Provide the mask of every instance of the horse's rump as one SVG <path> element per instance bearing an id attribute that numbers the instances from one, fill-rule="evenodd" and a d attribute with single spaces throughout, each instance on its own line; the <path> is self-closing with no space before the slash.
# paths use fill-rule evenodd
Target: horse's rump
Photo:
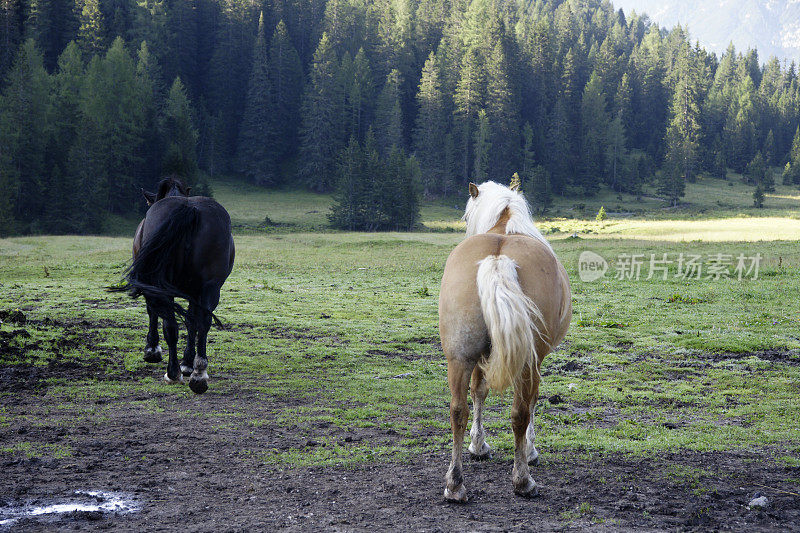
<path id="1" fill-rule="evenodd" d="M 493 382 L 487 374 L 487 379 L 493 389 L 502 389 L 513 383 L 528 364 L 520 359 L 522 353 L 530 354 L 530 371 L 535 373 L 541 358 L 562 339 L 569 322 L 569 285 L 564 271 L 550 248 L 536 239 L 520 235 L 479 234 L 465 240 L 454 249 L 446 264 L 440 300 L 440 330 L 444 352 L 475 360 L 489 355 L 483 368 L 499 378 Z M 490 354 L 509 348 L 513 351 L 515 363 L 508 367 Z"/>
<path id="2" fill-rule="evenodd" d="M 216 253 L 204 253 L 209 244 L 201 241 L 211 241 L 211 248 L 220 248 L 230 240 L 230 221 L 224 209 L 212 200 L 198 197 L 191 198 L 172 197 L 157 201 L 149 211 L 142 228 L 142 243 L 132 263 L 126 272 L 127 284 L 114 290 L 127 291 L 134 298 L 144 295 L 157 302 L 178 297 L 198 307 L 202 304 L 193 294 L 197 294 L 206 280 L 206 265 L 196 265 L 198 256 L 212 263 L 211 271 L 218 271 L 223 278 L 230 272 L 227 248 Z M 175 303 L 167 308 L 156 303 L 155 308 L 159 315 L 173 311 L 188 321 L 194 320 L 181 305 Z M 212 314 L 214 321 L 221 326 L 217 317 Z M 204 239 L 197 237 L 201 231 Z"/>

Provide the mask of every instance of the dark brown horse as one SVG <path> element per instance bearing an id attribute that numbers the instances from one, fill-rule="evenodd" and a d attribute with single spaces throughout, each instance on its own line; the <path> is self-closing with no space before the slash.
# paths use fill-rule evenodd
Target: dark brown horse
<path id="1" fill-rule="evenodd" d="M 168 383 L 183 382 L 183 375 L 191 375 L 189 386 L 196 394 L 204 393 L 208 387 L 206 344 L 208 334 L 220 296 L 220 289 L 232 270 L 235 253 L 229 214 L 221 205 L 211 198 L 196 196 L 188 197 L 189 191 L 178 178 L 168 177 L 160 181 L 157 194 L 142 191 L 150 207 L 136 231 L 133 246 L 133 261 L 127 272 L 127 285 L 114 290 L 127 290 L 132 297 L 145 296 L 150 321 L 144 359 L 149 362 L 159 362 L 163 358 L 158 335 L 158 318 L 163 319 L 163 334 L 169 350 L 169 362 L 164 378 Z M 184 318 L 188 332 L 188 339 L 182 362 L 178 364 L 177 351 L 178 329 L 176 314 Z M 173 301 L 177 297 L 189 301 L 188 310 Z"/>

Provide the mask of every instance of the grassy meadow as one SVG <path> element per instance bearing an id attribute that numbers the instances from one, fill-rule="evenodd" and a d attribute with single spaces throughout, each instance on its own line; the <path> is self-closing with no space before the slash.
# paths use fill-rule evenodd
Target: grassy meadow
<path id="1" fill-rule="evenodd" d="M 570 214 L 569 202 L 560 200 L 541 225 L 569 273 L 572 284 L 574 317 L 567 339 L 545 362 L 538 414 L 538 441 L 545 467 L 548 453 L 566 450 L 587 455 L 614 453 L 655 455 L 670 451 L 748 450 L 764 454 L 767 460 L 800 466 L 800 248 L 799 191 L 779 186 L 762 211 L 751 208 L 750 187 L 708 181 L 689 185 L 689 197 L 708 199 L 676 210 L 663 210 L 653 201 L 624 197 L 618 211 L 612 193 L 586 202 L 585 217 Z M 447 254 L 460 240 L 461 199 L 423 205 L 423 225 L 430 230 L 412 233 L 340 233 L 325 229 L 329 196 L 264 190 L 233 181 L 214 182 L 215 197 L 231 211 L 238 256 L 217 311 L 227 328 L 211 331 L 209 349 L 210 391 L 196 401 L 212 402 L 216 393 L 263 398 L 266 412 L 231 406 L 208 415 L 210 427 L 254 434 L 266 423 L 318 440 L 319 446 L 252 448 L 245 437 L 237 453 L 254 455 L 267 464 L 293 466 L 411 460 L 422 451 L 445 451 L 450 441 L 445 361 L 438 346 L 437 309 L 439 283 Z M 38 408 L 21 414 L 0 406 L 0 426 L 22 417 L 31 425 L 69 424 L 55 414 L 73 411 L 101 426 L 109 411 L 133 402 L 162 413 L 172 397 L 191 397 L 188 387 L 163 385 L 164 364 L 149 365 L 142 360 L 146 322 L 144 303 L 102 290 L 118 280 L 130 255 L 131 237 L 35 236 L 0 240 L 0 310 L 22 309 L 29 322 L 24 326 L 6 320 L 0 327 L 5 350 L 0 353 L 0 366 L 97 365 L 104 375 L 67 379 L 52 371 Z M 677 258 L 679 254 L 762 256 L 758 279 L 677 279 L 673 263 L 667 280 L 647 278 L 647 263 L 640 279 L 616 279 L 613 262 L 620 254 Z M 509 422 L 510 396 L 489 396 L 486 421 L 489 441 L 501 461 L 510 458 L 513 446 Z M 70 439 L 55 443 L 32 441 L 19 434 L 14 442 L 0 443 L 0 456 L 70 456 Z M 346 441 L 319 433 L 318 427 L 394 431 L 398 438 L 377 445 L 369 439 Z M 584 283 L 578 275 L 578 256 L 585 251 L 596 252 L 612 264 L 604 279 Z M 594 222 L 595 205 L 606 201 L 611 217 L 603 223 Z M 32 337 L 12 334 L 22 326 Z M 137 392 L 159 393 L 155 399 Z M 800 479 L 785 479 L 796 488 Z"/>

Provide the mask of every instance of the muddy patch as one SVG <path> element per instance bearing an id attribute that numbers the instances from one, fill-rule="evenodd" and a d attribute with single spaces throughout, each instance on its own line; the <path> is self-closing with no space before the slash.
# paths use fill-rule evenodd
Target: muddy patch
<path id="1" fill-rule="evenodd" d="M 64 519 L 98 521 L 109 515 L 118 515 L 136 512 L 140 506 L 128 495 L 120 493 L 111 493 L 93 490 L 78 490 L 68 497 L 49 499 L 38 499 L 34 501 L 18 502 L 8 501 L 0 502 L 0 531 L 20 527 L 25 527 L 26 523 L 33 522 L 29 525 L 59 521 Z"/>
<path id="2" fill-rule="evenodd" d="M 276 397 L 247 387 L 251 376 L 225 376 L 231 386 L 213 389 L 202 397 L 142 394 L 142 398 L 117 398 L 98 406 L 93 399 L 79 400 L 69 409 L 53 409 L 41 403 L 38 391 L 18 390 L 11 395 L 20 401 L 5 405 L 12 423 L 0 427 L 0 441 L 21 449 L 24 442 L 39 443 L 40 457 L 0 454 L 4 482 L 0 490 L 0 504 L 50 505 L 57 495 L 68 496 L 79 486 L 129 495 L 140 507 L 132 514 L 82 512 L 22 518 L 17 525 L 27 532 L 61 529 L 132 531 L 148 530 L 155 524 L 167 531 L 185 531 L 189 519 L 193 531 L 285 530 L 368 531 L 377 529 L 399 531 L 489 531 L 572 530 L 634 531 L 643 530 L 698 530 L 792 531 L 800 524 L 800 497 L 796 496 L 800 469 L 775 460 L 787 453 L 779 449 L 748 453 L 672 453 L 637 459 L 617 454 L 596 454 L 540 448 L 543 460 L 532 472 L 540 488 L 540 497 L 528 501 L 514 496 L 510 480 L 512 464 L 507 453 L 485 462 L 466 459 L 464 474 L 471 501 L 465 505 L 451 505 L 442 500 L 443 481 L 449 459 L 447 429 L 415 425 L 410 419 L 392 421 L 392 427 L 344 428 L 324 420 L 286 420 L 287 413 L 315 404 L 312 398 Z M 378 448 L 404 440 L 439 438 L 438 450 L 422 449 L 402 461 L 385 460 L 354 467 L 293 467 L 269 465 L 270 453 L 324 452 L 326 447 Z M 758 491 L 769 499 L 768 507 L 753 510 L 747 506 Z M 555 394 L 547 398 L 554 408 L 567 409 L 567 402 Z M 45 425 L 30 425 L 29 420 L 47 421 Z"/>

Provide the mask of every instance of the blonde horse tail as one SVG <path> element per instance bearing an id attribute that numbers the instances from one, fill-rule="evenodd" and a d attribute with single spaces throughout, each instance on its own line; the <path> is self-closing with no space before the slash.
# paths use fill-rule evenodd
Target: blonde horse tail
<path id="1" fill-rule="evenodd" d="M 484 320 L 488 329 L 491 343 L 491 351 L 488 358 L 480 363 L 488 384 L 494 391 L 502 391 L 511 385 L 516 385 L 524 376 L 524 372 L 529 372 L 530 377 L 540 377 L 538 355 L 536 351 L 536 337 L 542 337 L 538 324 L 544 324 L 542 313 L 534 302 L 523 292 L 519 282 L 516 262 L 505 255 L 487 257 L 478 263 L 477 282 L 478 293 Z"/>

